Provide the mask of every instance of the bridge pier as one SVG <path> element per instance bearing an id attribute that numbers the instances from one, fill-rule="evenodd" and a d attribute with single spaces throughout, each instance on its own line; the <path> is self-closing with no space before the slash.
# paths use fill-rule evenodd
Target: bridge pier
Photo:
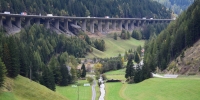
<path id="1" fill-rule="evenodd" d="M 90 32 L 93 33 L 94 33 L 94 20 L 90 20 Z"/>
<path id="2" fill-rule="evenodd" d="M 105 23 L 105 29 L 108 33 L 109 29 L 109 20 L 106 20 Z"/>
<path id="3" fill-rule="evenodd" d="M 12 26 L 11 17 L 6 17 L 6 25 L 11 28 Z"/>
<path id="4" fill-rule="evenodd" d="M 49 19 L 45 19 L 45 23 L 44 24 L 45 28 L 49 29 L 50 27 L 49 23 Z"/>
<path id="5" fill-rule="evenodd" d="M 15 17 L 15 23 L 18 28 L 21 28 L 21 18 L 19 17 Z"/>
<path id="6" fill-rule="evenodd" d="M 65 30 L 69 30 L 68 27 L 68 19 L 64 19 L 64 28 Z"/>
<path id="7" fill-rule="evenodd" d="M 142 20 L 141 22 L 141 26 L 144 26 L 145 20 Z"/>
<path id="8" fill-rule="evenodd" d="M 54 22 L 54 27 L 59 30 L 59 19 L 55 19 Z"/>
<path id="9" fill-rule="evenodd" d="M 135 22 L 134 19 L 131 23 L 131 31 L 134 30 L 134 26 Z"/>
<path id="10" fill-rule="evenodd" d="M 122 31 L 122 20 L 120 20 L 118 24 L 119 30 Z"/>
<path id="11" fill-rule="evenodd" d="M 38 25 L 40 25 L 40 19 L 38 18 L 35 19 L 35 24 Z"/>
<path id="12" fill-rule="evenodd" d="M 112 22 L 112 29 L 115 30 L 116 30 L 116 21 L 114 19 Z"/>
<path id="13" fill-rule="evenodd" d="M 82 21 L 82 29 L 85 33 L 86 32 L 86 19 Z"/>
<path id="14" fill-rule="evenodd" d="M 140 21 L 141 20 L 137 20 L 136 22 L 136 26 L 139 27 Z"/>
<path id="15" fill-rule="evenodd" d="M 25 27 L 27 27 L 31 25 L 30 22 L 31 18 L 25 18 Z"/>
<path id="16" fill-rule="evenodd" d="M 101 32 L 102 32 L 102 20 L 99 20 L 98 23 L 98 31 Z"/>
<path id="17" fill-rule="evenodd" d="M 127 30 L 129 30 L 128 27 L 129 21 L 128 19 L 125 23 L 125 30 L 129 31 Z"/>
<path id="18" fill-rule="evenodd" d="M 77 25 L 78 21 L 76 20 L 75 19 L 74 24 Z"/>
<path id="19" fill-rule="evenodd" d="M 2 17 L 0 15 L 0 27 L 3 26 Z"/>

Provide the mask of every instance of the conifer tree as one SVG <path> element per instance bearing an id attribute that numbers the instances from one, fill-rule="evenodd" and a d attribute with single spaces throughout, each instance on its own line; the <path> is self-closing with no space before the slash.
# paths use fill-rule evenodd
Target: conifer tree
<path id="1" fill-rule="evenodd" d="M 11 63 L 10 61 L 11 67 L 9 71 L 9 76 L 13 78 L 17 76 L 19 74 L 20 70 L 19 54 L 19 50 L 17 45 L 16 42 L 17 44 L 16 37 L 15 39 L 13 36 L 9 37 L 9 47 L 10 53 Z"/>
<path id="2" fill-rule="evenodd" d="M 86 75 L 86 69 L 84 64 L 83 62 L 81 69 L 81 76 L 83 79 Z"/>
<path id="3" fill-rule="evenodd" d="M 11 68 L 11 60 L 10 53 L 7 43 L 4 43 L 3 48 L 3 61 L 6 67 L 7 71 L 7 75 L 10 76 L 11 76 L 12 71 Z"/>
<path id="4" fill-rule="evenodd" d="M 6 69 L 5 65 L 2 61 L 0 57 L 0 87 L 3 85 L 6 73 Z"/>
<path id="5" fill-rule="evenodd" d="M 66 66 L 65 65 L 61 65 L 61 69 L 60 67 L 62 77 L 60 85 L 63 86 L 67 86 L 69 84 L 70 80 L 69 72 Z"/>
<path id="6" fill-rule="evenodd" d="M 140 62 L 140 58 L 138 52 L 136 50 L 134 59 L 136 63 L 139 63 Z"/>
<path id="7" fill-rule="evenodd" d="M 129 79 L 134 76 L 135 72 L 135 69 L 133 68 L 134 64 L 133 65 L 132 59 L 128 59 L 128 62 L 126 68 L 125 78 Z"/>

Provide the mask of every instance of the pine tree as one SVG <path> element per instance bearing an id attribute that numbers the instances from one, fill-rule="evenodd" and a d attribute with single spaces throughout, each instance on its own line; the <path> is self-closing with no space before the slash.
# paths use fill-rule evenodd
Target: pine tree
<path id="1" fill-rule="evenodd" d="M 135 72 L 135 69 L 133 67 L 134 65 L 131 58 L 130 60 L 129 58 L 126 68 L 125 78 L 129 79 L 134 76 Z"/>
<path id="2" fill-rule="evenodd" d="M 0 57 L 0 87 L 3 85 L 5 76 L 6 74 L 6 69 L 5 65 L 2 61 Z"/>
<path id="3" fill-rule="evenodd" d="M 81 76 L 83 79 L 86 75 L 86 69 L 84 64 L 83 62 L 81 69 Z"/>
<path id="4" fill-rule="evenodd" d="M 62 77 L 60 85 L 63 86 L 67 86 L 69 83 L 70 78 L 69 80 L 70 77 L 69 76 L 69 72 L 66 66 L 64 65 L 62 65 L 60 69 Z"/>
<path id="5" fill-rule="evenodd" d="M 7 71 L 7 75 L 10 76 L 11 76 L 12 72 L 11 67 L 11 60 L 10 53 L 7 43 L 4 43 L 3 48 L 3 61 L 6 67 Z"/>
<path id="6" fill-rule="evenodd" d="M 135 56 L 134 59 L 136 63 L 139 63 L 140 62 L 140 58 L 138 52 L 135 52 Z"/>
<path id="7" fill-rule="evenodd" d="M 55 89 L 55 83 L 53 74 L 48 68 L 44 68 L 42 78 L 40 81 L 41 84 L 54 91 Z"/>
<path id="8" fill-rule="evenodd" d="M 16 43 L 18 42 L 14 40 L 17 39 L 12 36 L 10 37 L 9 38 L 9 47 L 11 60 L 10 65 L 11 63 L 11 67 L 9 71 L 10 71 L 9 74 L 9 76 L 13 78 L 17 76 L 19 74 L 20 70 L 19 54 L 19 50 L 18 47 Z"/>

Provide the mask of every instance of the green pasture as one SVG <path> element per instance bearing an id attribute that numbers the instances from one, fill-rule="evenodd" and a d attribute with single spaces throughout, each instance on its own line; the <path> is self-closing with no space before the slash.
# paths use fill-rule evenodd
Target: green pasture
<path id="1" fill-rule="evenodd" d="M 0 91 L 0 100 L 70 100 L 65 97 L 53 91 L 52 91 L 44 86 L 41 85 L 33 81 L 31 81 L 27 78 L 23 77 L 19 75 L 14 79 L 8 78 L 6 78 L 6 83 L 5 81 L 4 86 Z"/>
<path id="2" fill-rule="evenodd" d="M 173 79 L 165 78 L 151 78 L 144 81 L 140 83 L 134 84 L 129 84 L 121 82 L 105 83 L 106 91 L 105 100 L 200 100 L 200 76 L 196 75 L 192 76 L 182 75 L 177 78 Z M 124 76 L 122 73 L 126 69 L 122 69 L 120 70 L 112 71 L 105 73 L 108 79 L 116 79 L 125 80 Z"/>
<path id="3" fill-rule="evenodd" d="M 117 70 L 106 72 L 105 75 L 125 75 L 125 68 L 123 69 Z"/>
<path id="4" fill-rule="evenodd" d="M 92 96 L 92 88 L 91 86 L 87 87 L 83 86 L 85 82 L 86 83 L 89 83 L 85 80 L 79 80 L 77 84 L 73 84 L 68 86 L 60 87 L 62 86 L 56 86 L 56 92 L 68 98 L 70 99 L 68 100 L 90 100 Z M 72 87 L 72 85 L 77 85 L 77 87 Z"/>
<path id="5" fill-rule="evenodd" d="M 91 53 L 87 53 L 89 54 L 85 57 L 88 58 L 92 58 L 97 57 L 101 58 L 112 57 L 120 55 L 118 54 L 123 54 L 130 49 L 134 50 L 135 49 L 139 46 L 141 46 L 139 45 L 143 46 L 145 41 L 143 40 L 138 40 L 131 38 L 128 40 L 123 40 L 119 38 L 117 39 L 119 40 L 115 40 L 112 38 L 104 37 L 102 38 L 105 42 L 106 46 L 106 50 L 103 52 L 98 50 L 94 48 L 93 47 L 93 52 Z"/>
<path id="6" fill-rule="evenodd" d="M 146 80 L 138 84 L 133 84 L 127 85 L 127 86 L 124 92 L 126 98 L 129 98 L 129 100 L 167 100 L 199 100 L 200 98 L 200 79 L 183 79 L 179 78 L 175 79 L 170 79 L 156 78 L 152 78 L 147 80 Z"/>

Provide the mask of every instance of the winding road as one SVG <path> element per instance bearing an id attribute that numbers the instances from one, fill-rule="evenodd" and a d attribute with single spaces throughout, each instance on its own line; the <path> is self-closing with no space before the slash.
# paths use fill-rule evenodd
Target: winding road
<path id="1" fill-rule="evenodd" d="M 93 77 L 94 81 L 93 79 L 92 92 L 92 100 L 95 100 L 96 96 L 96 92 L 95 88 L 96 86 L 96 82 L 95 77 Z"/>

